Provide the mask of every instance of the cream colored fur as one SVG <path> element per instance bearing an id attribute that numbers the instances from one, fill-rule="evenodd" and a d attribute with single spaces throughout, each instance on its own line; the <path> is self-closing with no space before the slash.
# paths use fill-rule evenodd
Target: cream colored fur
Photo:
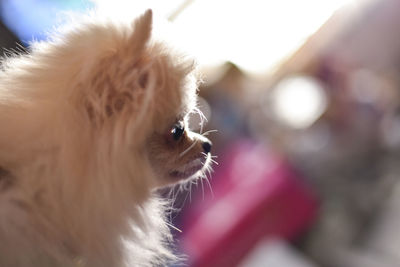
<path id="1" fill-rule="evenodd" d="M 53 40 L 35 44 L 29 54 L 17 55 L 3 61 L 0 79 L 0 267 L 86 266 L 90 267 L 147 266 L 165 266 L 166 262 L 175 259 L 167 245 L 171 238 L 164 218 L 162 201 L 154 197 L 154 189 L 172 183 L 162 175 L 191 159 L 199 153 L 199 148 L 185 159 L 178 155 L 192 143 L 204 142 L 204 138 L 193 134 L 186 135 L 187 144 L 170 151 L 157 143 L 163 144 L 164 134 L 177 119 L 192 111 L 196 100 L 196 80 L 192 72 L 194 63 L 152 36 L 152 12 L 148 11 L 131 24 L 125 25 L 92 18 L 58 34 Z M 177 160 L 166 165 L 158 158 L 152 160 L 152 155 L 164 155 Z M 149 152 L 148 146 L 157 150 Z"/>

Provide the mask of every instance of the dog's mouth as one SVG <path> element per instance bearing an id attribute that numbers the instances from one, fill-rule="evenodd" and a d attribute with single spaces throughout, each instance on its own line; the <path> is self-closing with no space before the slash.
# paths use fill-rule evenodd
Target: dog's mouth
<path id="1" fill-rule="evenodd" d="M 177 169 L 172 170 L 169 174 L 172 177 L 176 179 L 185 179 L 195 175 L 199 172 L 201 171 L 205 164 L 205 159 L 199 158 L 196 159 L 188 163 Z"/>

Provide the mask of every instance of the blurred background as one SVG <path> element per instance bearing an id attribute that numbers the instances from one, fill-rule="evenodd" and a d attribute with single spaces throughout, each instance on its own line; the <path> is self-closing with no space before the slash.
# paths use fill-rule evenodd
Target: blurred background
<path id="1" fill-rule="evenodd" d="M 209 177 L 186 185 L 186 189 L 176 187 L 162 193 L 172 198 L 174 211 L 167 217 L 177 227 L 172 230 L 177 239 L 176 251 L 187 255 L 186 266 L 297 267 L 400 267 L 400 163 L 400 0 L 277 0 L 273 1 L 239 0 L 191 0 L 147 1 L 144 5 L 133 1 L 35 0 L 0 0 L 0 46 L 4 55 L 14 50 L 22 50 L 33 40 L 45 40 L 49 31 L 62 23 L 65 12 L 85 12 L 94 7 L 101 12 L 130 17 L 139 5 L 153 8 L 155 12 L 171 22 L 178 31 L 183 45 L 198 58 L 204 81 L 200 89 L 200 107 L 209 120 L 202 131 L 217 130 L 209 132 L 215 157 L 214 171 Z M 192 128 L 198 128 L 198 118 L 192 118 Z"/>

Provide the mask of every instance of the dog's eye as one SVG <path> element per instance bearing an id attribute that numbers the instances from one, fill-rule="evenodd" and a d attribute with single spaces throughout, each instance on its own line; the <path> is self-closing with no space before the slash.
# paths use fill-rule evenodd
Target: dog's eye
<path id="1" fill-rule="evenodd" d="M 174 140 L 177 141 L 181 138 L 185 130 L 184 126 L 182 125 L 184 124 L 176 124 L 171 130 L 171 134 Z"/>

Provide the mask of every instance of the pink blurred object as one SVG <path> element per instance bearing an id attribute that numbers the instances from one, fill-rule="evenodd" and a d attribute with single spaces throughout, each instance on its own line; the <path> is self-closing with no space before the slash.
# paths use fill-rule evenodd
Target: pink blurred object
<path id="1" fill-rule="evenodd" d="M 213 177 L 214 182 L 213 187 L 214 197 L 196 201 L 194 206 L 184 218 L 183 233 L 181 240 L 182 249 L 188 256 L 190 266 L 207 266 L 230 267 L 235 266 L 258 241 L 267 237 L 293 239 L 309 227 L 315 216 L 317 205 L 315 198 L 310 190 L 298 175 L 283 158 L 267 151 L 265 147 L 249 141 L 241 141 L 231 147 L 231 148 L 219 162 L 220 166 Z"/>

